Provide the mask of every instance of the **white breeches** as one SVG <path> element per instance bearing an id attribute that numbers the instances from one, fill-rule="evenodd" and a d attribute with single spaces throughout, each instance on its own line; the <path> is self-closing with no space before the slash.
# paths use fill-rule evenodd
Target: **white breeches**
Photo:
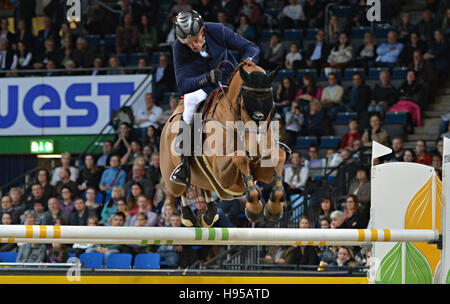
<path id="1" fill-rule="evenodd" d="M 207 94 L 201 89 L 198 90 L 184 95 L 184 106 L 183 119 L 186 123 L 191 124 L 194 112 L 195 112 L 197 105 L 207 97 Z"/>

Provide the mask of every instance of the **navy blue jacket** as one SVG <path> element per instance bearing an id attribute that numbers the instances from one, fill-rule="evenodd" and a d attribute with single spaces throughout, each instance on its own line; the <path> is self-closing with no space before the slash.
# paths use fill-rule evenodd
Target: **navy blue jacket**
<path id="1" fill-rule="evenodd" d="M 207 73 L 211 70 L 217 68 L 220 62 L 226 59 L 232 62 L 234 66 L 237 66 L 237 62 L 230 50 L 230 49 L 239 51 L 242 55 L 242 61 L 251 58 L 255 63 L 259 56 L 260 50 L 258 46 L 251 42 L 219 23 L 215 23 L 205 22 L 205 39 L 211 55 L 208 59 L 203 57 L 198 53 L 195 53 L 186 45 L 182 43 L 177 39 L 172 46 L 176 80 L 179 91 L 184 95 L 202 88 L 208 95 L 215 87 L 200 87 L 199 81 L 205 78 Z M 222 82 L 224 85 L 235 69 L 229 64 L 225 63 L 221 67 L 223 74 Z"/>

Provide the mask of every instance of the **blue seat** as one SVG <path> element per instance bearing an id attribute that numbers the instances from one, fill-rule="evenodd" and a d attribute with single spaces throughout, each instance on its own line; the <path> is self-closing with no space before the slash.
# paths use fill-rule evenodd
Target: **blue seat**
<path id="1" fill-rule="evenodd" d="M 68 256 L 69 258 L 76 257 L 76 254 L 74 253 L 69 253 Z"/>
<path id="2" fill-rule="evenodd" d="M 284 77 L 288 77 L 292 78 L 294 75 L 293 76 L 293 71 L 289 70 L 286 70 L 285 69 L 281 70 L 278 74 L 276 79 L 277 81 L 281 81 Z"/>
<path id="3" fill-rule="evenodd" d="M 300 81 L 302 81 L 303 76 L 308 73 L 313 75 L 314 78 L 317 78 L 317 70 L 315 69 L 301 69 L 297 71 L 297 79 Z M 300 84 L 303 85 L 303 83 Z"/>
<path id="4" fill-rule="evenodd" d="M 101 40 L 99 35 L 87 35 L 83 38 L 85 38 L 87 42 L 90 47 L 97 47 L 101 45 Z"/>
<path id="5" fill-rule="evenodd" d="M 151 64 L 158 64 L 159 62 L 159 58 L 161 54 L 165 54 L 169 56 L 170 59 L 170 54 L 169 54 L 165 52 L 156 52 L 154 53 L 153 54 L 152 60 Z"/>
<path id="6" fill-rule="evenodd" d="M 105 35 L 103 43 L 105 44 L 103 45 L 111 46 L 115 45 L 116 35 L 114 34 L 107 34 L 109 35 Z"/>
<path id="7" fill-rule="evenodd" d="M 317 28 L 311 28 L 307 29 L 307 30 L 305 38 L 308 39 L 315 39 L 315 37 L 319 29 Z"/>
<path id="8" fill-rule="evenodd" d="M 349 68 L 351 69 L 346 69 L 344 72 L 344 80 L 351 80 L 353 76 L 354 73 L 360 73 L 364 80 L 365 72 L 366 71 L 362 68 Z"/>
<path id="9" fill-rule="evenodd" d="M 91 253 L 85 253 L 81 254 L 79 258 L 80 262 L 82 262 L 83 266 L 83 268 L 103 268 L 104 254 L 97 252 L 93 252 Z"/>
<path id="10" fill-rule="evenodd" d="M 266 13 L 272 17 L 274 19 L 278 19 L 279 14 L 281 10 L 279 9 L 266 9 L 265 12 Z"/>
<path id="11" fill-rule="evenodd" d="M 351 14 L 351 7 L 349 6 L 340 6 L 336 7 L 333 7 L 332 10 L 332 14 L 337 16 L 340 17 L 349 17 Z"/>
<path id="12" fill-rule="evenodd" d="M 317 144 L 317 140 L 316 137 L 299 137 L 297 138 L 296 147 L 299 148 L 308 148 L 313 144 Z"/>
<path id="13" fill-rule="evenodd" d="M 381 26 L 383 27 L 376 27 L 375 30 L 375 37 L 378 38 L 386 38 L 389 32 L 396 29 L 387 27 Z"/>
<path id="14" fill-rule="evenodd" d="M 351 37 L 354 38 L 363 38 L 366 32 L 370 32 L 370 27 L 354 27 L 353 29 L 352 27 L 352 32 Z"/>
<path id="15" fill-rule="evenodd" d="M 406 113 L 400 112 L 387 112 L 385 118 L 384 123 L 388 123 L 386 124 L 393 123 L 406 124 L 407 120 L 407 116 Z"/>
<path id="16" fill-rule="evenodd" d="M 373 79 L 379 79 L 380 73 L 385 70 L 387 70 L 387 68 L 371 68 L 369 69 L 368 78 Z"/>
<path id="17" fill-rule="evenodd" d="M 332 182 L 335 178 L 335 176 L 328 176 L 328 182 Z"/>
<path id="18" fill-rule="evenodd" d="M 331 136 L 322 136 L 320 142 L 320 148 L 337 148 L 340 143 L 341 139 L 342 138 Z"/>
<path id="19" fill-rule="evenodd" d="M 159 269 L 159 265 L 161 258 L 160 254 L 156 253 L 141 253 L 137 255 L 136 255 L 134 263 L 134 269 Z"/>
<path id="20" fill-rule="evenodd" d="M 126 66 L 127 64 L 127 59 L 125 54 L 116 54 L 116 55 L 118 58 L 122 66 Z"/>
<path id="21" fill-rule="evenodd" d="M 408 68 L 404 67 L 397 67 L 393 69 L 393 71 L 392 78 L 399 79 L 406 79 L 406 75 L 407 75 Z"/>
<path id="22" fill-rule="evenodd" d="M 130 57 L 128 61 L 129 64 L 137 65 L 140 59 L 141 58 L 145 58 L 148 62 L 149 55 L 146 53 L 134 53 L 130 54 Z"/>
<path id="23" fill-rule="evenodd" d="M 279 35 L 280 35 L 280 31 L 276 30 L 263 30 L 262 33 L 261 39 L 264 41 L 269 41 L 271 36 L 273 36 L 271 35 L 275 33 Z"/>
<path id="24" fill-rule="evenodd" d="M 289 29 L 291 30 L 285 30 L 284 33 L 283 39 L 286 40 L 294 40 L 298 41 L 299 40 L 301 41 L 303 37 L 302 32 L 299 30 L 293 29 Z"/>
<path id="25" fill-rule="evenodd" d="M 0 252 L 0 261 L 6 263 L 16 262 L 18 254 L 18 252 Z"/>
<path id="26" fill-rule="evenodd" d="M 109 269 L 131 269 L 132 255 L 128 253 L 114 253 L 110 255 L 109 256 L 106 262 L 106 268 Z"/>
<path id="27" fill-rule="evenodd" d="M 353 118 L 357 118 L 357 113 L 355 112 L 339 112 L 336 117 L 336 123 L 346 124 Z"/>

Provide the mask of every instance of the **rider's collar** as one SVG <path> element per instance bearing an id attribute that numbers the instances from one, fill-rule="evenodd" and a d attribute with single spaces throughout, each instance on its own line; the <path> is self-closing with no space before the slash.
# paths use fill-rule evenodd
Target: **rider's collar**
<path id="1" fill-rule="evenodd" d="M 206 38 L 205 38 L 202 49 L 200 52 L 200 55 L 205 58 L 206 58 L 210 57 L 209 50 L 209 49 L 206 42 Z"/>

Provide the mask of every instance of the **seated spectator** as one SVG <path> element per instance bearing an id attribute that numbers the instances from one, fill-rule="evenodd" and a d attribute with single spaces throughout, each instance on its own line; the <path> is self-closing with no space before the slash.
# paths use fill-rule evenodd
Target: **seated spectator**
<path id="1" fill-rule="evenodd" d="M 112 187 L 116 186 L 125 187 L 125 181 L 126 175 L 125 171 L 120 168 L 119 156 L 113 155 L 110 159 L 110 167 L 103 172 L 99 185 L 100 190 L 111 194 Z"/>
<path id="2" fill-rule="evenodd" d="M 125 186 L 125 191 L 127 198 L 131 193 L 131 188 L 132 184 L 137 183 L 139 183 L 142 187 L 144 192 L 143 194 L 147 196 L 148 196 L 152 201 L 155 193 L 155 186 L 152 182 L 152 180 L 148 179 L 146 176 L 145 168 L 143 166 L 139 165 L 133 165 L 132 171 L 133 175 L 133 177 L 130 181 L 129 180 Z"/>
<path id="3" fill-rule="evenodd" d="M 344 28 L 339 18 L 339 16 L 335 15 L 331 15 L 328 25 L 327 24 L 328 30 L 328 40 L 332 43 L 336 43 L 340 34 L 340 33 L 344 32 Z"/>
<path id="4" fill-rule="evenodd" d="M 392 148 L 393 152 L 390 154 L 384 157 L 385 162 L 403 162 L 404 156 L 405 151 L 403 145 L 403 139 L 400 137 L 394 137 L 392 140 Z"/>
<path id="5" fill-rule="evenodd" d="M 75 225 L 86 226 L 87 224 L 88 217 L 91 215 L 89 210 L 86 205 L 83 199 L 79 197 L 76 197 L 74 201 L 74 212 L 73 212 L 71 220 L 70 225 Z"/>
<path id="6" fill-rule="evenodd" d="M 287 167 L 284 172 L 284 181 L 287 185 L 290 188 L 286 191 L 289 196 L 296 193 L 300 194 L 304 191 L 308 177 L 309 171 L 307 167 L 303 165 L 302 161 L 302 157 L 300 152 L 292 152 L 291 162 L 292 166 Z"/>
<path id="7" fill-rule="evenodd" d="M 148 15 L 144 14 L 140 18 L 140 23 L 138 26 L 138 43 L 140 52 L 151 53 L 153 49 L 157 47 L 158 43 L 158 35 L 156 27 L 150 21 Z"/>
<path id="8" fill-rule="evenodd" d="M 178 97 L 174 96 L 171 96 L 169 100 L 169 109 L 164 110 L 164 111 L 159 122 L 159 125 L 164 125 L 169 119 L 175 111 L 178 105 Z"/>
<path id="9" fill-rule="evenodd" d="M 263 10 L 259 4 L 255 3 L 255 0 L 245 0 L 239 11 L 239 16 L 242 15 L 246 15 L 249 19 L 250 25 L 254 25 L 259 22 L 263 14 Z"/>
<path id="10" fill-rule="evenodd" d="M 47 262 L 50 263 L 66 263 L 69 257 L 68 254 L 69 253 L 68 248 L 66 244 L 54 243 L 52 243 L 50 249 L 46 249 Z"/>
<path id="11" fill-rule="evenodd" d="M 301 54 L 296 43 L 291 43 L 289 51 L 290 52 L 286 54 L 285 61 L 285 67 L 288 69 L 297 70 L 301 65 L 302 59 L 303 59 Z"/>
<path id="12" fill-rule="evenodd" d="M 101 69 L 104 68 L 103 61 L 102 57 L 95 57 L 93 63 L 93 69 L 91 74 L 92 76 L 101 75 L 106 75 L 106 71 Z"/>
<path id="13" fill-rule="evenodd" d="M 9 196 L 11 197 L 12 203 L 12 208 L 18 213 L 16 214 L 22 215 L 26 209 L 26 205 L 24 200 L 22 198 L 22 193 L 20 189 L 21 188 L 16 187 L 12 187 L 9 192 Z"/>
<path id="14" fill-rule="evenodd" d="M 45 213 L 45 206 L 42 201 L 38 200 L 36 200 L 33 205 L 31 209 L 26 210 L 23 215 L 20 216 L 21 220 L 20 224 L 26 224 L 28 215 L 32 216 L 33 223 L 36 225 L 43 225 L 43 221 Z"/>
<path id="15" fill-rule="evenodd" d="M 240 224 L 241 220 L 240 216 L 243 212 L 243 206 L 242 202 L 238 199 L 234 199 L 232 200 L 228 200 L 226 201 L 222 200 L 216 201 L 216 206 L 222 210 L 224 214 L 228 219 L 234 226 L 238 226 Z"/>
<path id="16" fill-rule="evenodd" d="M 419 35 L 421 40 L 423 40 L 428 43 L 430 43 L 434 34 L 432 33 L 440 27 L 438 25 L 433 18 L 433 12 L 429 9 L 425 9 L 423 13 L 423 19 L 416 24 L 415 26 L 415 30 Z"/>
<path id="17" fill-rule="evenodd" d="M 185 246 L 177 245 L 159 245 L 157 251 L 161 256 L 161 257 L 166 263 L 169 268 L 177 268 L 180 257 L 180 254 Z M 175 212 L 170 218 L 170 227 L 181 227 L 181 218 L 179 214 Z"/>
<path id="18" fill-rule="evenodd" d="M 137 202 L 138 208 L 138 212 L 130 218 L 130 221 L 126 224 L 129 226 L 135 226 L 138 216 L 138 214 L 142 213 L 146 214 L 147 218 L 146 226 L 150 227 L 152 226 L 156 226 L 157 220 L 157 214 L 151 211 L 151 210 L 153 206 L 150 200 L 147 196 L 143 195 L 142 195 L 138 197 Z"/>
<path id="19" fill-rule="evenodd" d="M 282 80 L 280 85 L 277 91 L 276 102 L 277 107 L 278 105 L 278 109 L 284 116 L 285 108 L 287 112 L 287 110 L 291 105 L 291 104 L 295 97 L 297 91 L 296 88 L 294 81 L 289 77 L 284 77 Z"/>
<path id="20" fill-rule="evenodd" d="M 85 157 L 85 165 L 83 169 L 81 171 L 79 177 L 77 181 L 78 185 L 78 189 L 80 192 L 84 191 L 89 187 L 97 188 L 100 181 L 101 175 L 102 174 L 101 170 L 97 167 L 95 163 L 94 156 L 91 154 L 87 154 Z"/>
<path id="21" fill-rule="evenodd" d="M 354 259 L 354 255 L 352 249 L 349 248 L 351 247 L 340 247 L 338 251 L 337 259 L 328 265 L 332 266 L 336 266 L 343 267 L 343 266 L 352 267 L 357 266 L 357 262 Z"/>
<path id="22" fill-rule="evenodd" d="M 369 210 L 364 214 L 360 211 L 358 198 L 355 194 L 351 194 L 347 196 L 345 205 L 344 210 L 345 225 L 353 229 L 361 229 L 366 228 L 369 220 L 370 212 Z"/>
<path id="23" fill-rule="evenodd" d="M 76 42 L 76 48 L 73 52 L 72 57 L 77 67 L 87 68 L 92 67 L 95 55 L 93 50 L 92 49 L 88 47 L 88 44 L 85 38 L 81 37 L 79 37 Z"/>
<path id="24" fill-rule="evenodd" d="M 399 62 L 402 66 L 407 66 L 413 59 L 413 55 L 415 50 L 420 50 L 422 54 L 426 52 L 427 50 L 427 44 L 421 40 L 420 41 L 418 33 L 414 32 L 412 32 L 410 36 L 410 40 L 406 44 L 405 42 L 405 46 L 400 55 Z"/>
<path id="25" fill-rule="evenodd" d="M 125 72 L 122 68 L 121 69 L 122 65 L 119 58 L 116 56 L 111 56 L 108 61 L 109 65 L 109 69 L 107 71 L 107 75 L 118 75 L 125 74 Z"/>
<path id="26" fill-rule="evenodd" d="M 303 7 L 304 12 L 306 20 L 308 27 L 315 28 L 319 27 L 320 28 L 324 26 L 324 22 L 325 10 L 323 2 L 320 0 L 306 0 Z"/>
<path id="27" fill-rule="evenodd" d="M 295 0 L 289 0 L 288 5 L 284 6 L 279 15 L 280 21 L 280 26 L 282 30 L 298 28 L 303 29 L 304 27 L 305 17 L 302 5 Z"/>
<path id="28" fill-rule="evenodd" d="M 362 138 L 363 144 L 366 147 L 371 147 L 372 145 L 372 141 L 376 141 L 381 144 L 387 146 L 389 145 L 389 134 L 385 130 L 381 128 L 381 120 L 378 114 L 373 114 L 370 118 L 370 127 L 364 131 Z"/>
<path id="29" fill-rule="evenodd" d="M 340 146 L 340 150 L 342 150 L 347 147 L 352 148 L 353 148 L 353 143 L 355 139 L 361 139 L 362 137 L 358 130 L 359 126 L 358 120 L 354 118 L 351 118 L 349 122 L 349 132 L 344 135 L 341 141 Z"/>
<path id="30" fill-rule="evenodd" d="M 43 215 L 42 221 L 41 225 L 53 225 L 55 224 L 55 220 L 58 218 L 62 219 L 65 223 L 70 223 L 70 215 L 61 210 L 60 205 L 60 203 L 57 198 L 54 197 L 49 199 L 48 204 L 48 211 L 46 211 Z"/>
<path id="31" fill-rule="evenodd" d="M 303 124 L 304 118 L 303 114 L 302 114 L 300 105 L 296 102 L 292 102 L 291 106 L 291 110 L 286 113 L 286 135 L 285 142 L 289 148 L 293 149 L 295 147 L 297 138 Z"/>
<path id="32" fill-rule="evenodd" d="M 440 178 L 438 179 L 442 180 L 442 156 L 439 154 L 434 154 L 432 155 L 432 159 L 431 166 L 435 169 L 436 175 Z"/>
<path id="33" fill-rule="evenodd" d="M 219 11 L 217 14 L 217 22 L 220 23 L 231 30 L 234 31 L 234 26 L 232 24 L 228 23 L 228 16 L 226 12 L 227 11 Z"/>
<path id="34" fill-rule="evenodd" d="M 339 36 L 338 42 L 333 46 L 328 57 L 327 61 L 330 67 L 338 69 L 343 71 L 347 66 L 347 65 L 353 58 L 353 49 L 350 43 L 348 36 L 345 32 L 341 32 Z"/>
<path id="35" fill-rule="evenodd" d="M 58 62 L 58 65 L 65 65 L 67 61 L 74 61 L 73 54 L 74 54 L 73 43 L 71 38 L 66 38 L 64 42 L 63 47 L 60 51 L 61 53 L 61 57 L 62 57 L 60 62 Z"/>
<path id="36" fill-rule="evenodd" d="M 0 243 L 0 252 L 16 251 L 17 249 L 17 244 L 15 243 Z M 12 221 L 12 215 L 8 212 L 3 212 L 0 218 L 2 226 L 3 225 L 9 225 L 13 224 Z M 0 260 L 2 263 L 1 259 Z"/>
<path id="37" fill-rule="evenodd" d="M 417 81 L 422 84 L 424 89 L 424 99 L 426 102 L 426 104 L 433 102 L 435 93 L 434 91 L 437 85 L 437 74 L 436 70 L 432 61 L 423 59 L 423 55 L 420 50 L 415 50 L 413 54 L 413 60 L 408 66 L 409 69 L 413 69 L 416 73 Z"/>
<path id="38" fill-rule="evenodd" d="M 348 66 L 351 67 L 361 68 L 368 69 L 369 66 L 372 66 L 376 58 L 376 52 L 377 46 L 375 42 L 375 38 L 374 34 L 370 32 L 365 32 L 364 37 L 363 44 L 355 51 L 354 59 L 349 62 Z"/>
<path id="39" fill-rule="evenodd" d="M 415 157 L 416 155 L 415 162 L 418 163 L 430 166 L 431 164 L 432 158 L 431 160 L 431 155 L 427 153 L 427 151 L 426 142 L 423 140 L 419 140 L 416 142 L 415 153 Z"/>
<path id="40" fill-rule="evenodd" d="M 21 215 L 13 209 L 12 201 L 11 197 L 8 195 L 6 195 L 1 198 L 1 207 L 0 218 L 1 218 L 3 213 L 8 213 L 11 217 L 12 224 L 19 224 L 20 220 L 19 216 Z"/>
<path id="41" fill-rule="evenodd" d="M 443 156 L 443 140 L 442 138 L 438 140 L 436 144 L 436 149 L 435 154 L 440 154 L 438 155 Z M 449 125 L 449 131 L 450 131 L 450 123 Z M 448 132 L 447 131 L 448 135 L 450 132 Z M 14 206 L 14 203 L 13 204 Z"/>
<path id="42" fill-rule="evenodd" d="M 330 51 L 330 46 L 326 43 L 325 38 L 325 31 L 320 29 L 319 29 L 316 35 L 316 43 L 310 44 L 306 50 L 306 68 L 312 68 L 317 69 L 319 73 L 322 69 L 324 65 L 327 61 Z"/>
<path id="43" fill-rule="evenodd" d="M 60 203 L 60 209 L 64 212 L 70 216 L 71 216 L 74 211 L 74 205 L 73 196 L 71 190 L 71 188 L 67 186 L 63 186 L 60 192 L 61 196 Z M 66 220 L 66 224 L 68 223 Z"/>
<path id="44" fill-rule="evenodd" d="M 327 216 L 321 216 L 319 219 L 319 227 L 316 228 L 325 229 L 330 229 L 331 225 L 330 218 Z"/>
<path id="45" fill-rule="evenodd" d="M 264 55 L 261 61 L 261 64 L 265 69 L 272 70 L 279 66 L 283 66 L 286 51 L 284 45 L 281 43 L 279 35 L 275 33 L 271 35 L 269 47 L 264 51 Z"/>
<path id="46" fill-rule="evenodd" d="M 148 167 L 147 175 L 148 177 L 152 182 L 155 187 L 162 182 L 162 178 L 160 164 L 160 157 L 159 153 L 156 152 L 152 154 L 149 169 Z"/>
<path id="47" fill-rule="evenodd" d="M 100 203 L 96 201 L 97 192 L 97 188 L 95 187 L 88 187 L 85 192 L 86 199 L 85 201 L 86 209 L 87 207 L 89 213 L 96 216 L 98 219 L 100 216 L 101 209 L 101 205 Z"/>
<path id="48" fill-rule="evenodd" d="M 426 60 L 433 60 L 436 70 L 438 74 L 438 82 L 441 86 L 448 78 L 448 74 L 449 62 L 448 55 L 450 51 L 450 47 L 448 43 L 445 39 L 445 37 L 441 30 L 435 30 L 434 33 L 434 40 L 430 44 L 429 50 L 425 53 L 423 58 Z"/>
<path id="49" fill-rule="evenodd" d="M 70 179 L 71 171 L 67 168 L 63 168 L 59 171 L 59 175 L 60 179 L 57 183 L 55 187 L 58 194 L 61 194 L 62 190 L 62 188 L 67 187 L 70 191 L 72 195 L 77 196 L 79 191 L 78 190 L 78 186 L 76 182 L 74 182 Z"/>
<path id="50" fill-rule="evenodd" d="M 142 151 L 142 146 L 141 142 L 137 140 L 133 140 L 130 145 L 127 151 L 122 157 L 120 163 L 121 161 L 121 166 L 124 166 L 124 168 L 129 168 L 133 163 L 136 158 L 141 157 L 143 156 Z M 128 170 L 130 169 L 125 169 Z"/>
<path id="51" fill-rule="evenodd" d="M 384 116 L 388 109 L 395 104 L 398 100 L 398 92 L 395 87 L 391 84 L 390 77 L 391 77 L 389 71 L 382 71 L 380 74 L 380 83 L 375 85 L 374 89 L 372 91 L 372 98 L 368 110 L 370 112 L 379 112 Z"/>
<path id="52" fill-rule="evenodd" d="M 342 99 L 344 91 L 343 87 L 337 84 L 337 77 L 336 73 L 328 73 L 328 80 L 329 86 L 325 87 L 322 94 L 321 98 L 321 102 L 324 109 L 328 111 L 330 117 L 335 117 L 338 111 L 343 110 L 343 104 Z"/>
<path id="53" fill-rule="evenodd" d="M 416 74 L 414 70 L 407 70 L 407 79 L 403 82 L 399 88 L 399 100 L 406 100 L 415 102 L 416 104 L 420 106 L 420 110 L 425 108 L 425 104 L 423 100 L 424 98 L 424 93 L 422 85 L 417 81 Z"/>
<path id="54" fill-rule="evenodd" d="M 441 30 L 445 33 L 447 34 L 449 33 L 450 25 L 450 8 L 447 8 L 445 16 L 443 19 L 442 24 Z"/>
<path id="55" fill-rule="evenodd" d="M 117 27 L 116 32 L 116 54 L 119 54 L 136 52 L 138 44 L 138 31 L 137 27 L 133 23 L 133 15 L 129 13 L 124 16 L 123 21 L 123 25 Z"/>
<path id="56" fill-rule="evenodd" d="M 163 109 L 155 104 L 154 97 L 152 93 L 146 93 L 145 98 L 146 108 L 140 112 L 135 114 L 136 118 L 136 125 L 140 130 L 140 134 L 142 138 L 145 133 L 147 127 L 151 126 L 151 125 L 158 129 L 159 125 L 159 122 L 163 113 Z"/>
<path id="57" fill-rule="evenodd" d="M 103 208 L 101 212 L 101 218 L 99 222 L 100 225 L 103 225 L 108 226 L 112 224 L 114 216 L 117 210 L 117 202 L 125 197 L 125 192 L 123 188 L 119 186 L 114 186 L 112 189 L 111 197 L 112 198 L 105 202 L 105 203 Z M 125 222 L 126 218 L 124 218 Z"/>
<path id="58" fill-rule="evenodd" d="M 369 26 L 370 24 L 367 18 L 367 9 L 368 9 L 366 5 L 368 3 L 364 0 L 359 0 L 357 1 L 352 1 L 350 15 L 348 25 L 350 28 L 357 27 Z"/>
<path id="59" fill-rule="evenodd" d="M 109 159 L 113 151 L 113 142 L 108 140 L 103 143 L 102 152 L 101 156 L 98 158 L 97 162 L 97 166 L 102 167 L 106 167 L 109 162 Z"/>
<path id="60" fill-rule="evenodd" d="M 125 226 L 129 222 L 131 217 L 129 212 L 128 211 L 127 203 L 126 202 L 124 198 L 120 198 L 116 203 L 117 207 L 116 213 L 121 212 L 125 215 L 126 219 L 125 222 Z"/>
<path id="61" fill-rule="evenodd" d="M 62 56 L 61 52 L 57 49 L 56 48 L 54 40 L 51 38 L 47 38 L 45 41 L 45 51 L 43 52 L 39 52 L 37 55 L 34 59 L 33 68 L 36 69 L 40 69 L 44 68 L 48 60 L 52 60 L 56 63 L 57 63 L 61 62 Z M 0 44 L 0 51 L 1 49 L 1 42 Z"/>
<path id="62" fill-rule="evenodd" d="M 303 109 L 303 112 L 308 112 L 309 110 L 309 103 L 314 99 L 320 100 L 322 95 L 322 89 L 320 86 L 316 86 L 316 83 L 314 78 L 312 74 L 308 73 L 306 73 L 303 77 L 302 79 L 303 83 L 303 87 L 300 88 L 295 98 L 295 101 L 299 101 Z"/>
<path id="63" fill-rule="evenodd" d="M 315 136 L 319 137 L 326 133 L 325 132 L 324 124 L 326 117 L 325 112 L 322 108 L 320 101 L 313 99 L 310 103 L 310 110 L 306 113 L 303 125 L 301 134 L 304 136 Z"/>
<path id="64" fill-rule="evenodd" d="M 104 265 L 105 265 L 108 258 L 111 254 L 116 253 L 120 253 L 120 249 L 121 249 L 123 245 L 115 244 L 97 244 L 92 247 L 87 248 L 85 252 L 87 253 L 98 252 L 103 254 L 104 256 Z M 124 214 L 120 212 L 113 214 L 113 217 L 112 226 L 124 226 L 125 222 L 125 218 L 126 218 Z"/>
<path id="65" fill-rule="evenodd" d="M 330 224 L 330 217 L 331 213 L 335 210 L 334 206 L 332 203 L 330 198 L 328 197 L 323 197 L 320 202 L 319 213 L 319 217 L 317 223 L 317 225 L 322 225 L 321 222 L 322 219 L 327 218 L 328 220 L 328 224 Z M 320 228 L 320 226 L 319 226 L 315 228 Z"/>
<path id="66" fill-rule="evenodd" d="M 391 68 L 395 66 L 398 62 L 398 58 L 402 51 L 404 46 L 402 43 L 397 42 L 397 33 L 394 31 L 390 31 L 388 34 L 388 42 L 382 44 L 377 48 L 376 52 L 378 56 L 375 61 L 374 66 L 379 67 L 387 67 Z"/>
<path id="67" fill-rule="evenodd" d="M 348 228 L 346 221 L 345 223 L 345 218 L 344 213 L 338 210 L 334 210 L 330 215 L 331 223 L 331 228 L 334 229 L 341 229 L 350 228 L 349 226 Z"/>
<path id="68" fill-rule="evenodd" d="M 296 256 L 295 251 L 296 247 L 292 246 L 283 246 L 279 245 L 281 246 L 270 246 L 268 251 L 265 256 L 261 261 L 262 264 L 276 264 L 291 265 L 296 263 L 295 259 L 298 255 L 298 252 Z M 284 268 L 279 268 L 282 269 L 286 269 Z M 270 268 L 273 269 L 275 268 Z"/>
<path id="69" fill-rule="evenodd" d="M 45 262 L 46 258 L 46 244 L 30 243 L 25 243 L 19 247 L 18 254 L 16 261 L 16 263 L 41 263 Z"/>
<path id="70" fill-rule="evenodd" d="M 249 24 L 249 18 L 245 15 L 241 15 L 239 18 L 239 25 L 236 30 L 236 32 L 246 39 L 251 41 L 255 41 L 256 37 L 256 35 L 253 26 Z"/>
<path id="71" fill-rule="evenodd" d="M 207 206 L 207 204 L 204 196 L 200 195 L 198 195 L 195 199 L 195 207 L 194 214 L 198 221 L 195 226 L 202 227 L 203 216 L 206 210 Z M 222 209 L 218 208 L 217 209 L 217 213 L 219 217 L 217 221 L 214 223 L 214 227 L 232 227 L 234 226 L 232 222 L 230 220 L 225 214 Z"/>
<path id="72" fill-rule="evenodd" d="M 308 168 L 309 172 L 309 176 L 313 180 L 317 177 L 321 177 L 325 175 L 326 158 L 319 158 L 318 149 L 316 145 L 315 144 L 311 144 L 308 150 L 308 159 L 304 161 L 304 165 Z"/>
<path id="73" fill-rule="evenodd" d="M 409 149 L 406 149 L 404 153 L 403 160 L 405 162 L 415 162 L 416 158 L 414 151 Z"/>
<path id="74" fill-rule="evenodd" d="M 159 56 L 159 62 L 154 75 L 155 82 L 154 91 L 154 98 L 159 102 L 163 101 L 164 93 L 169 92 L 176 90 L 175 72 L 174 71 L 173 64 L 170 64 L 169 60 L 169 56 L 164 53 Z M 148 98 L 146 94 L 146 103 Z M 148 104 L 147 107 L 151 107 Z M 156 108 L 160 107 L 155 106 Z M 147 109 L 150 110 L 151 108 Z"/>
<path id="75" fill-rule="evenodd" d="M 43 26 L 44 28 L 38 32 L 38 34 L 36 38 L 36 48 L 41 50 L 43 45 L 44 47 L 44 42 L 48 39 L 52 39 L 55 43 L 59 43 L 58 34 L 58 30 L 52 23 L 51 17 L 45 16 L 43 20 Z"/>
<path id="76" fill-rule="evenodd" d="M 303 265 L 317 265 L 319 264 L 319 260 L 314 246 L 296 246 L 295 245 L 293 262 L 296 264 Z M 299 228 L 302 229 L 306 229 L 311 228 L 311 226 L 309 218 L 305 216 L 302 216 L 299 223 Z"/>
<path id="77" fill-rule="evenodd" d="M 127 208 L 132 216 L 136 214 L 138 211 L 137 198 L 142 195 L 144 195 L 144 193 L 143 186 L 138 182 L 133 182 L 130 188 L 131 188 L 130 192 L 127 196 L 126 201 Z"/>
<path id="78" fill-rule="evenodd" d="M 157 222 L 157 226 L 162 227 L 169 227 L 170 225 L 170 218 L 175 212 L 176 214 L 176 209 L 175 205 L 171 203 L 166 203 L 168 204 L 164 204 L 164 207 L 159 217 Z"/>
<path id="79" fill-rule="evenodd" d="M 32 52 L 28 49 L 26 45 L 23 41 L 19 41 L 17 45 L 18 45 L 16 53 L 14 55 L 13 61 L 11 67 L 11 69 L 30 69 L 33 56 Z"/>
<path id="80" fill-rule="evenodd" d="M 63 168 L 66 168 L 70 170 L 70 180 L 74 181 L 75 183 L 78 177 L 79 172 L 80 171 L 76 168 L 70 165 L 71 159 L 71 154 L 67 152 L 65 152 L 61 154 L 61 162 L 62 166 L 54 169 L 51 182 L 51 185 L 56 186 L 57 182 L 61 180 L 59 173 Z"/>
<path id="81" fill-rule="evenodd" d="M 159 150 L 159 146 L 160 140 L 159 136 L 156 134 L 158 133 L 155 127 L 151 125 L 152 126 L 147 127 L 143 141 L 144 145 L 149 145 L 152 147 L 153 151 L 155 151 Z"/>
<path id="82" fill-rule="evenodd" d="M 398 38 L 399 42 L 406 44 L 409 41 L 410 37 L 414 30 L 414 26 L 411 22 L 411 13 L 409 12 L 403 12 L 401 15 L 401 23 L 397 26 Z"/>

